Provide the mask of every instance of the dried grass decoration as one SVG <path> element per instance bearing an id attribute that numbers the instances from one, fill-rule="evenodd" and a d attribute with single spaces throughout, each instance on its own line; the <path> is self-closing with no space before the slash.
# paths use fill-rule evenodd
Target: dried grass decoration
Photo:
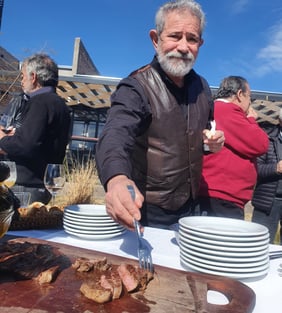
<path id="1" fill-rule="evenodd" d="M 57 195 L 55 202 L 56 206 L 63 207 L 75 204 L 104 204 L 104 191 L 102 186 L 100 183 L 97 172 L 95 162 L 92 160 L 88 160 L 85 162 L 80 163 L 76 161 L 72 161 L 71 166 L 66 165 L 66 183 L 61 193 Z"/>

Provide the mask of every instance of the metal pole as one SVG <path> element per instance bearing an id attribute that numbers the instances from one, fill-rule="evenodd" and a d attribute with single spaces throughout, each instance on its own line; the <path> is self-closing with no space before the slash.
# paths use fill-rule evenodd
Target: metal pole
<path id="1" fill-rule="evenodd" d="M 1 30 L 2 16 L 4 4 L 4 0 L 0 0 L 0 32 Z"/>

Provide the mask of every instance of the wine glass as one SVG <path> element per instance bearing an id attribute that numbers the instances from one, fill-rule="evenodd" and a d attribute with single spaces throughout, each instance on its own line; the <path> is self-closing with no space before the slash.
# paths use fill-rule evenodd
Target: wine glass
<path id="1" fill-rule="evenodd" d="M 12 204 L 10 208 L 3 211 L 0 211 L 0 238 L 1 238 L 5 235 L 9 228 L 11 223 L 14 212 L 14 211 Z"/>
<path id="2" fill-rule="evenodd" d="M 0 124 L 2 128 L 2 132 L 3 131 L 7 134 L 13 129 L 12 120 L 13 122 L 13 117 L 7 114 L 3 114 L 0 119 Z"/>
<path id="3" fill-rule="evenodd" d="M 47 164 L 44 176 L 44 184 L 46 188 L 52 195 L 52 205 L 54 205 L 55 197 L 58 192 L 58 191 L 62 189 L 64 185 L 66 180 L 64 166 L 61 164 Z"/>
<path id="4" fill-rule="evenodd" d="M 10 188 L 16 183 L 17 176 L 16 163 L 12 161 L 1 161 L 4 163 L 9 166 L 10 171 L 10 175 L 4 182 L 7 187 Z"/>

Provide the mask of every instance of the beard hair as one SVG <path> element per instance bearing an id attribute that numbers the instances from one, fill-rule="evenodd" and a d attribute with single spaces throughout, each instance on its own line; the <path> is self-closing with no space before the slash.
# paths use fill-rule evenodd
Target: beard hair
<path id="1" fill-rule="evenodd" d="M 160 64 L 163 70 L 169 75 L 171 75 L 175 77 L 183 77 L 191 71 L 195 62 L 195 58 L 193 54 L 189 52 L 186 54 L 182 54 L 178 52 L 169 52 L 165 54 L 160 50 L 162 49 L 158 49 L 157 53 L 157 57 Z"/>

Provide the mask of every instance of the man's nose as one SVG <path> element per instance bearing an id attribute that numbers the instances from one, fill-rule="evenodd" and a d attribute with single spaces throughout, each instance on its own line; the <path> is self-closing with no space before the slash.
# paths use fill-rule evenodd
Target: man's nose
<path id="1" fill-rule="evenodd" d="M 184 53 L 187 53 L 189 50 L 189 44 L 185 36 L 184 35 L 181 39 L 181 40 L 178 41 L 178 44 L 177 49 L 180 51 Z"/>

